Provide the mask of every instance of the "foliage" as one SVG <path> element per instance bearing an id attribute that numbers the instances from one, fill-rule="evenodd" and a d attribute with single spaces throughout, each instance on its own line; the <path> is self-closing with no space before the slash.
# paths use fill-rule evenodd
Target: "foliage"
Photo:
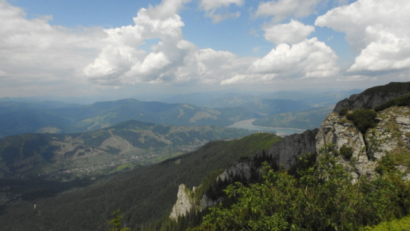
<path id="1" fill-rule="evenodd" d="M 345 159 L 349 159 L 351 158 L 353 154 L 353 150 L 352 148 L 345 145 L 343 145 L 340 149 L 340 153 Z"/>
<path id="2" fill-rule="evenodd" d="M 391 158 L 388 154 L 384 156 L 378 161 L 378 165 L 375 170 L 377 173 L 382 174 L 395 172 L 396 170 L 394 162 Z"/>
<path id="3" fill-rule="evenodd" d="M 342 108 L 339 112 L 340 117 L 341 116 L 345 116 L 348 112 L 348 108 L 346 107 Z"/>
<path id="4" fill-rule="evenodd" d="M 377 115 L 375 111 L 373 110 L 357 109 L 351 113 L 347 114 L 347 119 L 351 120 L 363 135 L 369 128 L 373 128 L 377 125 L 376 124 L 375 120 Z"/>
<path id="5" fill-rule="evenodd" d="M 212 141 L 196 151 L 167 160 L 160 163 L 147 166 L 138 166 L 131 170 L 94 183 L 89 187 L 52 195 L 52 197 L 42 197 L 38 194 L 35 200 L 37 205 L 37 210 L 41 212 L 41 216 L 33 216 L 33 207 L 31 202 L 22 202 L 21 206 L 6 205 L 0 208 L 0 223 L 3 230 L 80 230 L 84 231 L 107 230 L 105 221 L 110 218 L 113 211 L 120 208 L 124 221 L 133 230 L 137 227 L 147 230 L 148 226 L 159 228 L 159 224 L 155 225 L 155 220 L 169 215 L 176 200 L 179 185 L 183 183 L 189 188 L 200 185 L 202 181 L 213 180 L 207 178 L 208 174 L 227 168 L 241 156 L 251 156 L 260 148 L 269 147 L 282 138 L 275 135 L 266 133 L 258 133 L 253 135 L 239 139 L 227 141 Z M 196 218 L 193 214 L 188 220 Z M 179 164 L 174 163 L 179 160 Z"/>
<path id="6" fill-rule="evenodd" d="M 410 107 L 410 94 L 405 94 L 407 95 L 400 96 L 389 101 L 383 104 L 376 107 L 375 110 L 377 112 L 381 111 L 389 107 L 396 106 L 406 106 Z"/>
<path id="7" fill-rule="evenodd" d="M 407 216 L 401 219 L 396 219 L 391 221 L 385 222 L 383 222 L 375 226 L 370 227 L 366 227 L 361 231 L 406 231 L 410 230 L 410 216 Z"/>
<path id="8" fill-rule="evenodd" d="M 333 154 L 330 147 L 323 147 L 320 152 L 315 166 L 300 171 L 300 178 L 298 179 L 290 175 L 285 170 L 275 171 L 266 166 L 264 170 L 264 183 L 251 184 L 248 188 L 239 183 L 229 186 L 226 192 L 229 197 L 235 197 L 238 201 L 229 208 L 219 207 L 211 208 L 211 213 L 204 218 L 204 222 L 193 230 L 356 230 L 395 218 L 399 218 L 407 214 L 410 206 L 410 184 L 396 174 L 387 174 L 371 181 L 365 176 L 360 177 L 356 184 L 352 184 L 351 172 L 345 170 L 343 166 L 337 163 L 341 157 Z"/>
<path id="9" fill-rule="evenodd" d="M 112 231 L 128 231 L 131 229 L 123 227 L 121 220 L 122 220 L 122 216 L 119 215 L 120 211 L 119 209 L 115 211 L 114 210 L 113 214 L 112 214 L 114 218 L 110 221 L 109 222 L 113 227 L 109 230 Z"/>

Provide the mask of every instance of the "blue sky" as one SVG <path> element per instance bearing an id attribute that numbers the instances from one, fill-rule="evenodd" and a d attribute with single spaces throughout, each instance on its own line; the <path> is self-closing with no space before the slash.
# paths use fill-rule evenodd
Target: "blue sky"
<path id="1" fill-rule="evenodd" d="M 58 97 L 108 95 L 118 98 L 146 93 L 189 93 L 195 91 L 230 90 L 257 91 L 301 90 L 312 89 L 342 89 L 365 88 L 394 81 L 408 81 L 410 64 L 410 30 L 407 25 L 410 20 L 410 2 L 403 0 L 392 1 L 384 0 L 361 0 L 357 1 L 339 0 L 274 0 L 268 1 L 246 0 L 175 0 L 152 1 L 100 0 L 35 0 L 0 0 L 0 73 L 0 97 L 51 96 Z"/>

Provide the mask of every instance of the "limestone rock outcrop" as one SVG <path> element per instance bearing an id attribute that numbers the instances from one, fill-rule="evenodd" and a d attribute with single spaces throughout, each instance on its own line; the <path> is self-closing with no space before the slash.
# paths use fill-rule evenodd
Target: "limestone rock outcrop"
<path id="1" fill-rule="evenodd" d="M 187 194 L 185 185 L 183 184 L 182 183 L 179 187 L 177 195 L 177 200 L 175 204 L 169 217 L 169 218 L 177 221 L 178 217 L 186 215 L 192 208 L 193 207 L 192 198 Z"/>
<path id="2" fill-rule="evenodd" d="M 354 170 L 354 179 L 361 175 L 365 175 L 372 177 L 376 174 L 375 169 L 378 165 L 378 161 L 388 153 L 393 160 L 397 168 L 402 171 L 407 171 L 407 166 L 410 162 L 410 107 L 398 107 L 394 106 L 379 112 L 377 116 L 378 123 L 375 128 L 367 130 L 366 134 L 361 134 L 351 121 L 347 120 L 345 116 L 340 116 L 333 112 L 329 114 L 322 124 L 316 137 L 316 148 L 318 153 L 323 145 L 332 143 L 335 144 L 335 149 L 338 150 L 344 145 L 352 148 L 353 152 L 352 158 L 356 160 L 356 166 Z M 349 169 L 350 160 L 343 158 L 339 162 Z"/>
<path id="3" fill-rule="evenodd" d="M 304 154 L 309 153 L 316 153 L 316 142 L 315 137 L 319 130 L 315 129 L 313 130 L 308 130 L 300 134 L 295 134 L 285 137 L 280 141 L 272 145 L 268 151 L 267 156 L 273 159 L 275 159 L 278 166 L 283 165 L 285 169 L 288 169 L 296 163 L 297 158 Z M 261 153 L 254 156 L 256 157 L 260 157 Z"/>

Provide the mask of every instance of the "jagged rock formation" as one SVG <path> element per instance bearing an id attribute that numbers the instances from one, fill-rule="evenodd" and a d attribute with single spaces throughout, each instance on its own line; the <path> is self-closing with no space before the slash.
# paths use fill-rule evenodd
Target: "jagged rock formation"
<path id="1" fill-rule="evenodd" d="M 272 145 L 272 146 L 267 153 L 267 156 L 271 158 L 276 160 L 276 164 L 279 166 L 283 165 L 285 169 L 288 169 L 296 163 L 297 158 L 304 154 L 309 153 L 313 154 L 316 153 L 316 142 L 315 137 L 319 130 L 315 129 L 313 130 L 308 130 L 300 134 L 295 134 L 285 137 L 280 141 Z M 261 154 L 254 155 L 256 158 L 261 156 Z"/>
<path id="2" fill-rule="evenodd" d="M 382 104 L 392 99 L 405 94 L 410 91 L 410 82 L 403 83 L 397 82 L 393 82 L 386 85 L 370 88 L 359 94 L 355 94 L 337 103 L 333 111 L 337 113 L 343 108 L 346 107 L 350 110 L 354 110 L 359 108 L 368 109 L 373 109 L 377 106 Z"/>
<path id="3" fill-rule="evenodd" d="M 345 116 L 340 116 L 332 111 L 323 122 L 316 137 L 316 147 L 318 154 L 323 145 L 332 143 L 335 144 L 335 149 L 338 150 L 344 145 L 353 149 L 353 153 L 352 157 L 357 159 L 356 168 L 354 178 L 356 178 L 360 174 L 367 174 L 369 175 L 373 172 L 375 167 L 373 161 L 370 167 L 370 162 L 369 158 L 365 154 L 366 146 L 364 138 L 358 129 L 354 125 L 352 122 L 347 120 Z M 341 162 L 344 166 L 349 167 L 350 160 L 342 159 Z"/>
<path id="4" fill-rule="evenodd" d="M 347 120 L 345 116 L 340 116 L 333 112 L 329 114 L 322 124 L 316 137 L 316 147 L 318 151 L 324 144 L 333 143 L 338 151 L 344 145 L 352 148 L 353 152 L 352 158 L 356 159 L 356 169 L 354 169 L 354 179 L 361 175 L 366 175 L 370 177 L 375 175 L 375 169 L 378 165 L 378 161 L 388 153 L 395 163 L 396 167 L 402 171 L 407 171 L 407 166 L 410 162 L 410 108 L 406 107 L 398 107 L 394 106 L 379 112 L 377 119 L 379 122 L 375 128 L 367 130 L 366 134 L 361 134 L 351 121 Z M 351 160 L 343 159 L 339 162 L 348 168 Z"/>
<path id="5" fill-rule="evenodd" d="M 344 146 L 352 148 L 352 155 L 349 159 L 345 158 L 340 158 L 340 163 L 347 169 L 351 168 L 352 159 L 355 161 L 355 169 L 353 169 L 353 183 L 360 175 L 366 175 L 372 178 L 376 173 L 376 168 L 379 164 L 379 160 L 387 154 L 393 159 L 396 168 L 407 173 L 406 178 L 410 180 L 410 171 L 408 167 L 410 164 L 410 108 L 393 106 L 378 112 L 376 119 L 378 122 L 375 128 L 367 130 L 365 134 L 362 134 L 352 121 L 348 120 L 346 116 L 339 116 L 340 109 L 347 107 L 351 111 L 361 108 L 366 109 L 372 109 L 395 98 L 406 94 L 410 92 L 410 82 L 406 83 L 393 83 L 368 89 L 361 94 L 353 95 L 348 99 L 340 101 L 322 123 L 319 129 L 312 130 L 308 130 L 301 134 L 296 134 L 285 137 L 280 141 L 272 145 L 268 152 L 258 152 L 249 160 L 236 163 L 225 170 L 217 177 L 217 181 L 233 182 L 235 180 L 239 180 L 243 182 L 248 182 L 259 175 L 261 167 L 257 160 L 268 160 L 278 166 L 283 165 L 284 169 L 289 169 L 296 164 L 297 158 L 306 153 L 319 154 L 321 148 L 326 144 L 335 144 L 334 148 L 339 151 Z M 223 198 L 211 199 L 205 193 L 202 198 L 202 209 L 219 204 Z"/>
<path id="6" fill-rule="evenodd" d="M 169 217 L 170 219 L 175 220 L 177 221 L 178 217 L 183 216 L 185 216 L 193 207 L 192 198 L 188 194 L 186 188 L 184 184 L 181 184 L 179 187 L 178 191 L 176 204 L 175 204 Z"/>

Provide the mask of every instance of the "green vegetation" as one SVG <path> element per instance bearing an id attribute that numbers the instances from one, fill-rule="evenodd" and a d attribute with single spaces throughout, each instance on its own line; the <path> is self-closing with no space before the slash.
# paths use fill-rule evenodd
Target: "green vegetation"
<path id="1" fill-rule="evenodd" d="M 241 157 L 248 157 L 254 154 L 258 149 L 262 148 L 266 151 L 270 146 L 282 138 L 268 133 L 259 133 L 239 139 L 226 141 L 211 141 L 196 151 L 166 160 L 160 163 L 147 166 L 138 166 L 133 169 L 96 182 L 90 186 L 58 194 L 52 197 L 44 197 L 42 193 L 26 201 L 22 201 L 17 204 L 3 205 L 0 215 L 0 222 L 2 229 L 19 231 L 34 230 L 80 230 L 85 231 L 106 230 L 110 229 L 105 221 L 111 219 L 113 211 L 120 209 L 123 217 L 121 221 L 133 230 L 139 229 L 143 226 L 146 231 L 150 224 L 153 229 L 156 220 L 169 215 L 176 200 L 179 185 L 183 183 L 190 189 L 194 186 L 198 186 L 203 182 L 212 182 L 212 177 L 206 177 L 210 174 L 214 176 L 219 171 L 228 167 Z M 37 203 L 37 210 L 33 211 L 33 202 Z M 41 216 L 35 215 L 35 211 L 41 212 Z"/>
<path id="2" fill-rule="evenodd" d="M 361 231 L 406 231 L 410 230 L 410 216 L 407 216 L 401 219 L 395 219 L 391 221 L 383 222 L 375 226 L 370 227 L 366 227 Z"/>
<path id="3" fill-rule="evenodd" d="M 355 110 L 351 113 L 347 114 L 347 119 L 353 121 L 354 125 L 358 128 L 361 133 L 364 134 L 366 133 L 367 129 L 376 127 L 377 124 L 376 124 L 375 120 L 377 115 L 375 111 L 370 109 L 368 110 L 362 109 L 358 109 L 356 110 Z"/>
<path id="4" fill-rule="evenodd" d="M 88 132 L 69 135 L 53 134 L 28 134 L 5 137 L 0 140 L 0 176 L 7 177 L 15 177 L 18 173 L 26 176 L 42 174 L 54 174 L 60 171 L 71 170 L 81 168 L 83 173 L 94 173 L 90 167 L 99 167 L 92 169 L 108 168 L 112 163 L 121 164 L 125 161 L 143 164 L 156 163 L 183 153 L 194 150 L 208 141 L 241 137 L 251 134 L 252 131 L 241 129 L 208 126 L 202 127 L 180 127 L 168 125 L 158 125 L 136 121 L 127 121 L 108 128 Z M 108 169 L 108 174 L 116 171 Z"/>
<path id="5" fill-rule="evenodd" d="M 115 211 L 114 210 L 113 214 L 112 214 L 114 218 L 109 222 L 113 227 L 109 230 L 112 231 L 128 231 L 131 229 L 123 227 L 121 220 L 122 220 L 122 216 L 119 215 L 120 211 L 119 209 Z"/>
<path id="6" fill-rule="evenodd" d="M 350 147 L 343 145 L 340 149 L 340 154 L 346 159 L 351 159 L 351 158 L 353 154 L 353 149 Z"/>
<path id="7" fill-rule="evenodd" d="M 296 112 L 291 112 L 276 114 L 272 116 L 256 120 L 252 124 L 256 126 L 277 127 L 295 128 L 304 129 L 309 129 L 318 128 L 326 117 L 332 110 L 334 106 L 326 106 L 328 107 L 317 108 Z"/>
<path id="8" fill-rule="evenodd" d="M 341 116 L 345 116 L 348 112 L 348 108 L 346 107 L 342 108 L 339 112 L 340 117 Z"/>
<path id="9" fill-rule="evenodd" d="M 377 112 L 381 111 L 389 107 L 396 106 L 406 106 L 410 107 L 410 94 L 406 94 L 406 95 L 401 96 L 393 99 L 383 104 L 376 107 L 375 110 Z"/>
<path id="10" fill-rule="evenodd" d="M 355 184 L 351 183 L 351 172 L 354 166 L 348 171 L 337 162 L 339 157 L 334 155 L 326 146 L 321 151 L 315 165 L 306 169 L 299 169 L 300 177 L 296 178 L 284 170 L 276 171 L 265 165 L 263 177 L 264 182 L 252 184 L 246 187 L 241 183 L 236 183 L 228 187 L 225 193 L 231 198 L 236 198 L 237 202 L 228 207 L 218 207 L 211 208 L 211 213 L 203 218 L 203 224 L 191 230 L 308 230 L 358 230 L 367 226 L 371 226 L 405 216 L 409 214 L 410 198 L 410 183 L 404 180 L 396 173 L 391 172 L 372 180 L 362 175 Z"/>

